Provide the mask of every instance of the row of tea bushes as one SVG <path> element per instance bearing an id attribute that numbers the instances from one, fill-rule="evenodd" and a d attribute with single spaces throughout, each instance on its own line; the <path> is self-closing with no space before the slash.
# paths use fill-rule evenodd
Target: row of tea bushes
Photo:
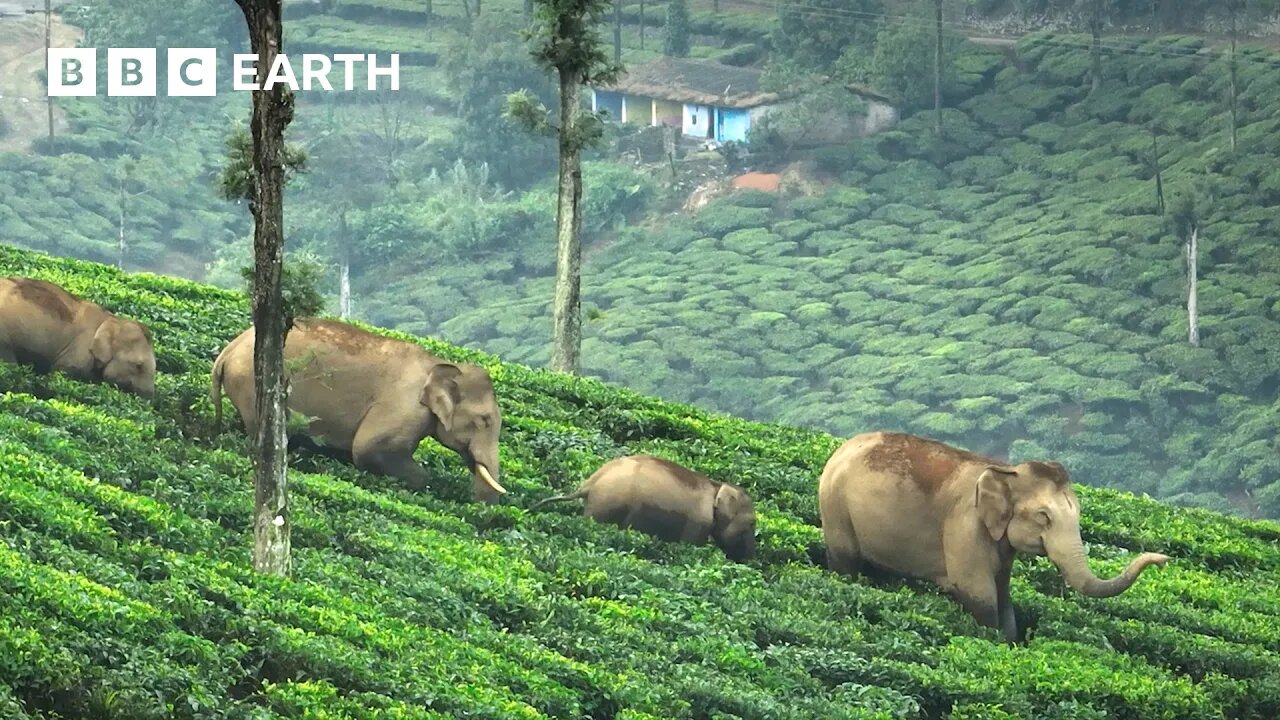
<path id="1" fill-rule="evenodd" d="M 1275 525 L 1165 506 L 1109 490 L 1080 488 L 1095 571 L 1117 572 L 1134 551 L 1163 549 L 1177 559 L 1118 599 L 1090 601 L 1066 592 L 1056 571 L 1043 560 L 1020 561 L 1013 592 L 1031 643 L 1010 649 L 939 592 L 920 583 L 850 580 L 825 572 L 812 497 L 818 469 L 839 441 L 822 433 L 742 421 L 648 398 L 627 390 L 496 361 L 492 356 L 394 333 L 453 359 L 479 361 L 491 369 L 504 410 L 503 470 L 511 501 L 499 507 L 470 504 L 465 473 L 451 453 L 427 441 L 418 454 L 432 474 L 432 491 L 419 495 L 333 460 L 296 452 L 290 477 L 296 572 L 291 582 L 258 576 L 249 569 L 251 474 L 246 438 L 235 428 L 215 435 L 206 391 L 211 357 L 248 322 L 243 301 L 235 295 L 168 279 L 4 249 L 0 271 L 49 278 L 154 326 L 165 369 L 156 406 L 113 389 L 0 366 L 0 469 L 8 480 L 0 490 L 0 691 L 0 705 L 32 717 L 58 707 L 64 714 L 113 718 L 432 717 L 751 718 L 1136 718 L 1273 717 L 1280 708 L 1277 671 L 1280 558 Z M 539 497 L 568 488 L 610 456 L 645 451 L 661 453 L 747 486 L 761 501 L 761 557 L 749 565 L 728 564 L 715 548 L 670 544 L 579 518 L 573 508 L 531 514 L 522 509 Z"/>

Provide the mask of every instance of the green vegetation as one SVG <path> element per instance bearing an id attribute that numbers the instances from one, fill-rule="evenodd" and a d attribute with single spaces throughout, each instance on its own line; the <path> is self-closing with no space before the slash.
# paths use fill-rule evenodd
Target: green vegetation
<path id="1" fill-rule="evenodd" d="M 432 494 L 417 495 L 335 461 L 303 454 L 291 475 L 296 578 L 286 582 L 249 569 L 251 489 L 246 439 L 235 429 L 214 436 L 207 387 L 211 357 L 248 322 L 240 296 L 179 281 L 3 249 L 0 271 L 47 278 L 154 327 L 161 370 L 157 405 L 102 387 L 0 365 L 0 461 L 6 480 L 0 490 L 0 705 L 5 717 L 34 718 L 55 709 L 64 717 L 130 718 L 412 717 L 775 718 L 1272 718 L 1280 711 L 1280 603 L 1273 590 L 1280 576 L 1276 525 L 1175 508 L 1103 489 L 1080 488 L 1084 532 L 1097 570 L 1115 573 L 1133 551 L 1164 550 L 1177 558 L 1118 598 L 1092 601 L 1069 593 L 1046 560 L 1023 560 L 1015 570 L 1014 597 L 1032 634 L 1027 647 L 1008 648 L 930 586 L 839 578 L 814 566 L 821 553 L 813 488 L 818 471 L 839 440 L 823 434 L 730 419 L 603 385 L 497 362 L 490 356 L 404 335 L 447 357 L 483 362 L 493 372 L 504 414 L 503 478 L 518 505 L 574 485 L 604 460 L 626 452 L 656 452 L 743 484 L 760 500 L 761 556 L 749 566 L 726 563 L 716 548 L 669 544 L 581 519 L 572 510 L 527 514 L 518 507 L 472 505 L 463 471 L 449 451 L 427 442 L 418 453 L 434 475 Z"/>
<path id="2" fill-rule="evenodd" d="M 1088 96 L 1088 36 L 1043 34 L 1026 39 L 1009 55 L 960 43 L 946 50 L 944 147 L 933 147 L 930 116 L 908 116 L 893 132 L 812 153 L 830 186 L 810 197 L 733 194 L 688 218 L 666 215 L 666 167 L 632 167 L 601 151 L 586 163 L 585 363 L 589 373 L 674 401 L 846 435 L 873 427 L 914 430 L 989 453 L 1058 458 L 1084 483 L 1140 491 L 1181 504 L 1280 518 L 1280 359 L 1280 270 L 1276 255 L 1280 106 L 1275 54 L 1249 48 L 1240 52 L 1238 155 L 1227 143 L 1228 68 L 1222 49 L 1197 38 L 1107 38 L 1102 88 Z M 349 255 L 356 318 L 464 344 L 535 366 L 547 362 L 554 217 L 553 148 L 500 117 L 501 97 L 525 86 L 552 107 L 551 85 L 517 42 L 491 43 L 523 25 L 522 2 L 485 0 L 483 14 L 469 21 L 463 3 L 398 0 L 290 4 L 286 45 L 329 51 L 383 41 L 405 50 L 405 94 L 301 95 L 292 141 L 307 143 L 313 169 L 288 190 L 289 248 L 329 259 L 323 286 L 336 295 L 338 247 Z M 120 197 L 126 197 L 126 265 L 236 286 L 247 254 L 248 214 L 217 199 L 214 188 L 228 130 L 248 109 L 243 94 L 207 100 L 62 99 L 73 129 L 34 156 L 0 155 L 0 241 L 98 261 L 117 262 Z M 904 98 L 930 96 L 918 79 L 932 56 L 918 25 L 879 27 L 866 15 L 825 18 L 784 2 L 780 12 L 714 11 L 700 0 L 689 3 L 691 55 L 737 62 L 788 59 L 805 66 L 828 64 Z M 232 37 L 236 8 L 187 14 L 113 0 L 82 16 L 96 44 L 121 47 L 185 21 L 196 32 Z M 1159 214 L 1154 172 L 1159 166 L 1168 209 L 1196 207 L 1201 247 L 1201 348 L 1188 345 L 1181 233 Z M 646 4 L 649 41 L 639 49 L 638 2 L 624 4 L 624 62 L 642 62 L 660 54 L 665 3 Z M 1058 11 L 1073 1 L 984 3 L 987 13 Z M 1149 3 L 1107 2 L 1109 22 L 1140 23 Z M 1175 24 L 1204 21 L 1210 2 L 1162 3 L 1159 12 L 1187 11 Z M 878 2 L 859 2 L 860 13 L 883 10 Z"/>
<path id="3" fill-rule="evenodd" d="M 595 375 L 671 399 L 741 415 L 851 434 L 870 428 L 906 429 L 1011 458 L 1056 457 L 1082 482 L 1143 492 L 1180 503 L 1280 517 L 1280 295 L 1280 259 L 1275 252 L 1277 187 L 1273 135 L 1280 122 L 1280 84 L 1266 53 L 1241 53 L 1241 154 L 1228 152 L 1226 105 L 1210 102 L 1226 85 L 1225 57 L 1195 55 L 1201 41 L 1178 37 L 1134 43 L 1136 54 L 1087 98 L 1087 53 L 1046 34 L 1022 44 L 1023 73 L 972 47 L 959 62 L 971 89 L 959 107 L 946 109 L 945 167 L 935 167 L 930 113 L 908 117 L 896 128 L 866 141 L 815 151 L 816 162 L 842 179 L 824 194 L 769 201 L 749 192 L 714 201 L 689 221 L 625 230 L 618 241 L 591 256 L 584 273 L 584 302 L 599 309 L 584 338 L 584 366 Z M 405 327 L 488 349 L 510 360 L 543 364 L 545 279 L 517 287 L 453 285 L 478 306 L 460 314 L 456 305 Z M 1152 126 L 1157 129 L 1168 207 L 1193 188 L 1212 201 L 1199 203 L 1201 348 L 1188 345 L 1182 239 L 1158 213 L 1150 154 Z"/>

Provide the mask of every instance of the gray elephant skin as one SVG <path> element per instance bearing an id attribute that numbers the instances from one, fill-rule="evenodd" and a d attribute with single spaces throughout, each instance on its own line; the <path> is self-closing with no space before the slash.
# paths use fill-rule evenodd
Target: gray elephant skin
<path id="1" fill-rule="evenodd" d="M 700 545 L 712 540 L 732 561 L 745 562 L 754 556 L 756 545 L 756 521 L 752 498 L 740 486 L 717 481 L 666 459 L 650 455 L 632 455 L 617 458 L 604 464 L 573 493 L 547 498 L 531 506 L 531 511 L 548 503 L 584 499 L 583 514 L 597 521 L 633 529 L 667 541 L 677 541 Z"/>
<path id="2" fill-rule="evenodd" d="M 1000 629 L 1008 642 L 1018 642 L 1018 629 L 1008 587 L 1015 553 L 1046 556 L 1059 568 L 1069 586 L 1087 596 L 1103 599 L 1126 591 L 1148 565 L 1164 566 L 1168 556 L 1146 552 L 1133 559 L 1120 575 L 1106 580 L 1096 577 L 1088 566 L 1080 534 L 1080 504 L 1065 468 L 1060 463 L 1029 461 L 1011 466 L 922 437 L 894 432 L 873 432 L 856 435 L 841 446 L 826 463 L 819 482 L 819 509 L 830 570 L 853 575 L 866 563 L 875 568 L 936 583 L 958 600 L 981 624 Z"/>
<path id="3" fill-rule="evenodd" d="M 473 499 L 494 504 L 506 491 L 499 483 L 499 441 L 502 419 L 489 373 L 481 366 L 446 361 L 409 342 L 378 335 L 340 321 L 301 317 L 286 335 L 285 369 L 289 384 L 287 407 L 308 420 L 305 436 L 328 449 L 348 453 L 357 468 L 402 479 L 412 490 L 425 488 L 428 474 L 412 457 L 419 444 L 428 435 L 458 454 L 472 474 Z M 256 433 L 253 366 L 254 330 L 252 326 L 225 347 L 214 363 L 210 393 L 218 425 L 221 421 L 223 388 L 238 412 L 249 435 Z"/>
<path id="4" fill-rule="evenodd" d="M 128 392 L 150 399 L 155 395 L 156 361 L 151 330 L 140 322 L 117 316 L 94 303 L 76 296 L 50 282 L 24 277 L 2 277 L 0 281 L 0 361 L 33 366 L 39 372 L 61 371 L 79 380 L 112 384 Z"/>

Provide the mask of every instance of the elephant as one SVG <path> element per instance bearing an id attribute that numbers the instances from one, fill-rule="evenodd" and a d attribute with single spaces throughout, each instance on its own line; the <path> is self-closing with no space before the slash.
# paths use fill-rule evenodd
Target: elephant
<path id="1" fill-rule="evenodd" d="M 867 432 L 852 437 L 831 455 L 820 476 L 818 494 L 821 526 L 827 549 L 828 569 L 850 576 L 867 567 L 933 582 L 943 588 L 983 625 L 999 629 L 1010 644 L 1020 640 L 1008 584 L 1016 552 L 1047 556 L 1058 567 L 1068 585 L 1085 596 L 1103 599 L 1125 592 L 1148 566 L 1164 566 L 1169 556 L 1146 552 L 1133 559 L 1122 573 L 1112 579 L 1100 579 L 1089 569 L 1080 534 L 1080 505 L 1065 467 L 1055 461 L 1027 461 L 1011 466 L 924 437 L 895 432 Z"/>
<path id="2" fill-rule="evenodd" d="M 754 556 L 756 543 L 756 521 L 752 498 L 740 487 L 730 483 L 722 483 L 666 459 L 650 455 L 631 455 L 613 459 L 600 467 L 573 493 L 546 498 L 530 507 L 530 512 L 548 503 L 585 498 L 582 514 L 597 521 L 633 529 L 660 539 L 703 545 L 710 537 L 731 561 L 746 562 Z"/>
<path id="3" fill-rule="evenodd" d="M 412 457 L 423 438 L 430 436 L 459 455 L 471 472 L 473 499 L 493 504 L 508 491 L 499 484 L 499 441 L 502 419 L 489 373 L 478 365 L 447 362 L 413 343 L 382 336 L 334 319 L 296 318 L 285 342 L 285 370 L 289 385 L 287 404 L 290 415 L 299 414 L 309 423 L 301 434 L 308 440 L 350 458 L 356 467 L 402 480 L 413 491 L 425 488 L 428 474 Z M 213 365 L 210 397 L 215 409 L 215 427 L 221 427 L 223 385 L 250 436 L 256 432 L 254 367 L 255 330 L 252 326 L 225 346 Z"/>
<path id="4" fill-rule="evenodd" d="M 81 380 L 112 384 L 127 392 L 149 399 L 155 396 L 156 361 L 152 333 L 147 326 L 135 320 L 117 316 L 96 304 L 78 297 L 50 282 L 24 277 L 2 277 L 0 281 L 0 361 L 33 366 L 40 373 L 59 371 Z"/>

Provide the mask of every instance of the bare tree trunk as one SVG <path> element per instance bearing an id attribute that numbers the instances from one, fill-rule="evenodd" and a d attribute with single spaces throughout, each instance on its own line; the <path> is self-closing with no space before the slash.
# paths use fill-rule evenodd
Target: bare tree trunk
<path id="1" fill-rule="evenodd" d="M 640 25 L 639 34 L 639 46 L 642 51 L 645 47 L 645 33 L 646 29 L 645 20 L 645 0 L 639 0 L 639 15 Z"/>
<path id="2" fill-rule="evenodd" d="M 1189 325 L 1189 341 L 1192 346 L 1199 346 L 1200 342 L 1198 322 L 1198 296 L 1197 292 L 1198 270 L 1198 227 L 1193 226 L 1186 247 L 1186 254 L 1188 278 L 1188 293 L 1187 306 Z"/>
<path id="3" fill-rule="evenodd" d="M 719 0 L 713 0 L 713 12 L 718 14 L 720 10 Z"/>
<path id="4" fill-rule="evenodd" d="M 560 91 L 559 173 L 559 189 L 557 213 L 557 264 L 554 303 L 554 331 L 552 361 L 552 370 L 577 374 L 580 366 L 581 325 L 580 308 L 581 218 L 579 211 L 581 191 L 580 142 L 577 137 L 579 105 L 579 77 L 562 69 L 559 73 Z"/>
<path id="5" fill-rule="evenodd" d="M 1163 216 L 1165 211 L 1165 203 L 1163 191 L 1162 174 L 1157 137 L 1153 130 L 1152 135 L 1153 152 L 1152 153 L 1152 164 L 1153 162 L 1157 205 L 1159 214 Z"/>
<path id="6" fill-rule="evenodd" d="M 614 36 L 614 63 L 621 63 L 621 8 L 622 0 L 613 0 L 614 22 L 613 34 Z"/>
<path id="7" fill-rule="evenodd" d="M 51 46 L 51 0 L 45 0 L 45 56 L 48 57 Z M 51 142 L 54 138 L 54 106 L 52 96 L 46 92 L 47 100 L 47 121 L 48 137 Z"/>
<path id="8" fill-rule="evenodd" d="M 942 21 L 943 13 L 942 0 L 934 0 L 935 10 L 935 34 L 934 81 L 935 131 L 937 139 L 941 141 L 943 123 L 941 93 L 942 59 L 943 50 Z"/>
<path id="9" fill-rule="evenodd" d="M 532 18 L 534 5 L 533 0 L 524 0 L 524 15 L 527 20 Z"/>
<path id="10" fill-rule="evenodd" d="M 286 394 L 283 353 L 287 329 L 284 316 L 281 285 L 283 246 L 284 131 L 293 116 L 293 99 L 282 83 L 267 90 L 257 89 L 252 92 L 253 108 L 251 125 L 255 179 L 253 197 L 255 270 L 252 303 L 252 317 L 255 330 L 254 370 L 257 425 L 254 453 L 255 478 L 254 567 L 260 572 L 284 576 L 291 575 L 291 546 L 286 467 Z M 257 55 L 257 83 L 260 88 L 277 54 L 282 50 L 282 0 L 237 0 L 246 19 L 252 48 Z"/>
<path id="11" fill-rule="evenodd" d="M 1231 43 L 1229 61 L 1230 83 L 1230 145 L 1232 153 L 1236 153 L 1237 145 L 1237 130 L 1238 126 L 1237 105 L 1238 88 L 1237 83 L 1237 60 L 1236 55 L 1238 0 L 1229 0 Z"/>
<path id="12" fill-rule="evenodd" d="M 339 216 L 339 241 L 340 267 L 339 290 L 339 318 L 345 320 L 351 316 L 350 260 L 350 251 L 346 213 L 345 209 Z"/>
<path id="13" fill-rule="evenodd" d="M 1151 0 L 1151 15 L 1150 28 L 1152 32 L 1158 32 L 1159 30 L 1158 12 L 1160 0 Z"/>
<path id="14" fill-rule="evenodd" d="M 1100 39 L 1102 24 L 1102 11 L 1101 0 L 1093 0 L 1093 8 L 1091 24 L 1092 39 L 1091 54 L 1091 92 L 1096 92 L 1100 86 L 1102 73 Z"/>
<path id="15" fill-rule="evenodd" d="M 124 184 L 124 177 L 118 178 L 118 200 L 119 204 L 118 225 L 118 256 L 117 267 L 123 270 L 126 251 L 125 228 L 125 211 L 126 196 Z"/>

